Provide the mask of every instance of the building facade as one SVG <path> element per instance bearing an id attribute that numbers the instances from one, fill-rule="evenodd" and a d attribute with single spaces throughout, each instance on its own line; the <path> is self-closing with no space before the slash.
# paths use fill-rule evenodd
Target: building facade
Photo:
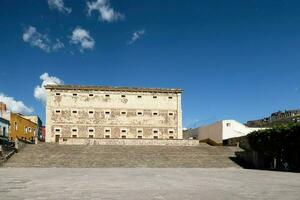
<path id="1" fill-rule="evenodd" d="M 238 122 L 235 120 L 222 120 L 209 125 L 203 126 L 196 128 L 190 130 L 192 137 L 196 138 L 197 139 L 201 141 L 199 142 L 207 142 L 213 145 L 221 145 L 223 144 L 223 140 L 226 140 L 232 138 L 244 136 L 254 131 L 259 130 L 264 128 L 252 128 L 248 127 L 243 124 Z"/>
<path id="2" fill-rule="evenodd" d="M 46 116 L 46 142 L 58 142 L 59 138 L 116 138 L 120 139 L 124 138 L 147 139 L 182 139 L 182 121 L 181 98 L 182 90 L 178 89 L 146 88 L 118 87 L 88 86 L 60 85 L 45 85 L 47 93 Z"/>
<path id="3" fill-rule="evenodd" d="M 34 141 L 36 138 L 38 130 L 38 125 L 30 120 L 25 118 L 20 114 L 14 113 L 10 113 L 10 129 L 9 138 L 12 140 L 18 139 L 30 141 Z"/>
<path id="4" fill-rule="evenodd" d="M 40 118 L 38 117 L 40 116 L 34 115 L 23 115 L 23 117 L 37 124 L 38 128 L 37 130 L 37 134 L 38 135 L 34 136 L 40 140 L 42 140 L 42 132 L 41 130 L 42 126 L 42 122 Z"/>
<path id="5" fill-rule="evenodd" d="M 0 118 L 0 136 L 8 137 L 9 125 L 9 121 L 1 117 Z"/>

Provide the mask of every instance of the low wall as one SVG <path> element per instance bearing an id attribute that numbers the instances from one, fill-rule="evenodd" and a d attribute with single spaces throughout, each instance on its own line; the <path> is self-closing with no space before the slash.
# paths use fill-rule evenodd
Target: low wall
<path id="1" fill-rule="evenodd" d="M 59 140 L 59 144 L 74 145 L 139 145 L 160 146 L 195 146 L 199 145 L 199 141 L 197 140 L 188 140 L 174 139 L 170 140 L 166 139 L 114 139 L 94 138 L 60 138 Z"/>

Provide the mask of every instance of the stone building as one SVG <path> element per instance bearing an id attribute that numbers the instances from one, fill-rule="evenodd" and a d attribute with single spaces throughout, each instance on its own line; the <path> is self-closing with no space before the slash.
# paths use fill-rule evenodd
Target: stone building
<path id="1" fill-rule="evenodd" d="M 123 139 L 127 138 L 144 139 L 182 139 L 182 132 L 181 89 L 145 88 L 122 87 L 86 86 L 72 85 L 45 85 L 47 93 L 46 116 L 46 142 L 58 142 L 60 138 L 116 138 Z"/>

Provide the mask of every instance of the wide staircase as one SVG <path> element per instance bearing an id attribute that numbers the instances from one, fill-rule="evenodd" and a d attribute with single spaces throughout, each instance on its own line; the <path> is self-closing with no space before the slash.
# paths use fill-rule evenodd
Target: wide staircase
<path id="1" fill-rule="evenodd" d="M 18 153 L 14 155 L 6 162 L 1 167 L 50 167 L 85 168 L 112 167 L 168 167 L 172 168 L 177 167 L 189 167 L 212 168 L 217 168 L 240 167 L 233 161 L 235 158 L 234 151 L 240 151 L 241 149 L 234 147 L 210 146 L 206 144 L 200 144 L 199 146 L 191 147 L 157 146 L 98 146 L 94 145 L 89 146 L 81 145 L 64 145 L 39 143 L 38 145 L 28 144 Z"/>

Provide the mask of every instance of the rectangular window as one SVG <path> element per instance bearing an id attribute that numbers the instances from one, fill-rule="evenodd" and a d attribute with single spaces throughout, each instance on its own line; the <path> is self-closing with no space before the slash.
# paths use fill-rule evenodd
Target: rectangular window
<path id="1" fill-rule="evenodd" d="M 60 93 L 56 93 L 56 96 L 60 96 Z"/>
<path id="2" fill-rule="evenodd" d="M 153 96 L 153 99 L 156 99 L 157 97 L 158 96 Z"/>
<path id="3" fill-rule="evenodd" d="M 61 113 L 61 110 L 57 110 L 55 111 L 57 114 Z"/>
<path id="4" fill-rule="evenodd" d="M 174 97 L 170 96 L 169 95 L 168 99 L 172 99 Z"/>
<path id="5" fill-rule="evenodd" d="M 77 132 L 77 129 L 72 129 L 72 132 Z"/>
<path id="6" fill-rule="evenodd" d="M 121 111 L 121 115 L 127 115 L 127 112 L 125 111 Z"/>
<path id="7" fill-rule="evenodd" d="M 174 137 L 173 136 L 169 136 L 169 139 L 174 139 Z"/>
<path id="8" fill-rule="evenodd" d="M 126 136 L 124 135 L 121 136 L 122 139 L 126 139 Z"/>
<path id="9" fill-rule="evenodd" d="M 77 135 L 72 135 L 72 138 L 77 138 Z"/>
<path id="10" fill-rule="evenodd" d="M 110 95 L 108 94 L 106 94 L 105 97 L 110 97 Z"/>
<path id="11" fill-rule="evenodd" d="M 141 134 L 142 132 L 143 134 L 143 130 L 139 129 L 138 131 L 137 129 L 137 133 Z"/>
<path id="12" fill-rule="evenodd" d="M 138 95 L 137 98 L 142 98 L 142 96 L 140 95 Z"/>
<path id="13" fill-rule="evenodd" d="M 89 129 L 89 132 L 94 132 L 94 129 Z"/>
<path id="14" fill-rule="evenodd" d="M 174 116 L 174 113 L 173 112 L 169 112 L 168 115 L 170 116 Z"/>
<path id="15" fill-rule="evenodd" d="M 77 96 L 77 94 L 75 93 L 73 93 L 73 96 Z"/>
<path id="16" fill-rule="evenodd" d="M 77 110 L 73 110 L 72 112 L 73 114 L 77 114 L 79 112 Z"/>
<path id="17" fill-rule="evenodd" d="M 14 126 L 15 130 L 18 130 L 18 127 L 17 122 L 14 122 Z"/>
<path id="18" fill-rule="evenodd" d="M 109 111 L 105 111 L 105 115 L 110 115 L 111 112 Z"/>
<path id="19" fill-rule="evenodd" d="M 28 128 L 28 132 L 30 133 L 31 132 L 31 128 L 29 126 Z"/>
<path id="20" fill-rule="evenodd" d="M 125 98 L 127 96 L 125 95 L 121 95 L 122 98 Z"/>
<path id="21" fill-rule="evenodd" d="M 175 132 L 173 130 L 169 130 L 169 134 L 173 134 Z"/>
<path id="22" fill-rule="evenodd" d="M 137 111 L 137 113 L 135 113 L 139 116 L 142 116 L 143 114 L 143 112 L 141 111 Z"/>
<path id="23" fill-rule="evenodd" d="M 140 139 L 144 138 L 140 135 L 136 138 Z"/>
<path id="24" fill-rule="evenodd" d="M 230 123 L 226 123 L 226 126 L 229 127 L 232 125 Z"/>
<path id="25" fill-rule="evenodd" d="M 89 113 L 90 114 L 94 114 L 94 111 L 90 110 Z"/>
<path id="26" fill-rule="evenodd" d="M 95 95 L 93 94 L 89 94 L 90 97 L 93 97 Z"/>
<path id="27" fill-rule="evenodd" d="M 110 133 L 112 131 L 109 129 L 105 129 L 106 134 L 107 133 Z"/>
<path id="28" fill-rule="evenodd" d="M 94 138 L 94 135 L 89 135 L 89 138 Z"/>
<path id="29" fill-rule="evenodd" d="M 105 135 L 105 138 L 108 138 L 106 139 L 110 138 L 110 135 Z"/>
<path id="30" fill-rule="evenodd" d="M 153 133 L 156 134 L 158 133 L 158 130 L 153 130 Z"/>
<path id="31" fill-rule="evenodd" d="M 153 136 L 153 139 L 158 139 L 158 136 Z"/>
<path id="32" fill-rule="evenodd" d="M 55 128 L 55 132 L 60 132 L 60 129 L 57 128 L 56 130 Z"/>
<path id="33" fill-rule="evenodd" d="M 154 111 L 156 112 L 152 112 L 153 117 L 154 116 L 158 116 L 158 112 Z"/>

